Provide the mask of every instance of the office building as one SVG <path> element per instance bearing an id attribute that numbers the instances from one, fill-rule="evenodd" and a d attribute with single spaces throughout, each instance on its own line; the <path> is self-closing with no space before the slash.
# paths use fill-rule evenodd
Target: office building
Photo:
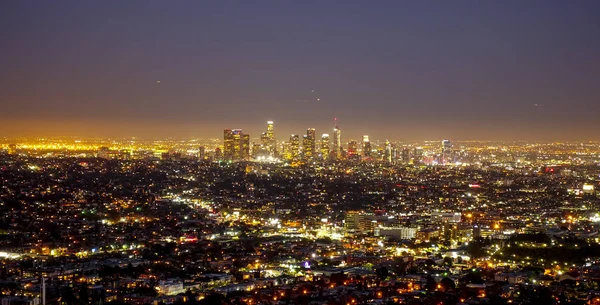
<path id="1" fill-rule="evenodd" d="M 340 159 L 342 154 L 341 139 L 341 131 L 337 123 L 335 127 L 334 126 L 333 141 L 332 154 L 334 159 Z"/>
<path id="2" fill-rule="evenodd" d="M 267 121 L 267 130 L 266 134 L 267 144 L 267 149 L 272 157 L 276 155 L 277 145 L 274 132 L 274 122 L 272 121 Z"/>
<path id="3" fill-rule="evenodd" d="M 401 155 L 402 163 L 407 164 L 409 164 L 411 156 L 410 151 L 409 149 L 405 147 L 405 148 L 402 149 Z"/>
<path id="4" fill-rule="evenodd" d="M 363 157 L 366 159 L 371 157 L 371 144 L 368 135 L 363 135 L 362 149 Z"/>
<path id="5" fill-rule="evenodd" d="M 307 128 L 307 133 L 303 138 L 303 156 L 305 161 L 309 161 L 313 159 L 316 148 L 316 136 L 315 129 L 313 128 L 309 128 L 308 130 Z"/>
<path id="6" fill-rule="evenodd" d="M 246 160 L 249 159 L 250 153 L 250 136 L 246 134 L 245 135 L 241 129 L 224 129 L 224 150 L 223 152 L 225 160 L 234 161 Z"/>
<path id="7" fill-rule="evenodd" d="M 205 148 L 204 146 L 200 146 L 198 152 L 198 159 L 200 160 L 204 160 L 206 159 Z"/>
<path id="8" fill-rule="evenodd" d="M 350 140 L 347 145 L 347 159 L 354 160 L 358 160 L 359 158 L 358 149 L 358 145 L 357 141 L 353 140 Z"/>
<path id="9" fill-rule="evenodd" d="M 387 140 L 386 140 L 384 148 L 384 162 L 391 163 L 392 161 L 392 147 L 391 143 Z"/>
<path id="10" fill-rule="evenodd" d="M 452 162 L 453 162 L 452 144 L 450 140 L 442 140 L 442 149 L 441 160 L 441 164 L 446 164 Z"/>
<path id="11" fill-rule="evenodd" d="M 299 135 L 292 134 L 291 136 L 290 134 L 290 152 L 291 160 L 296 161 L 300 160 L 299 159 L 300 142 Z"/>
<path id="12" fill-rule="evenodd" d="M 325 160 L 329 159 L 330 149 L 330 139 L 329 134 L 322 134 L 320 145 L 320 148 L 321 158 Z"/>

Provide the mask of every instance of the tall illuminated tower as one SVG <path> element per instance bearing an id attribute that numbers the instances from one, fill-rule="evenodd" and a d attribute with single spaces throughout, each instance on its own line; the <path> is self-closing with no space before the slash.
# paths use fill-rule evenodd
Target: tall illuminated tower
<path id="1" fill-rule="evenodd" d="M 341 157 L 341 131 L 338 125 L 337 124 L 337 118 L 335 118 L 335 124 L 333 136 L 333 146 L 332 150 L 334 158 L 336 159 L 340 159 Z"/>
<path id="2" fill-rule="evenodd" d="M 320 150 L 322 158 L 325 160 L 329 159 L 330 149 L 330 139 L 329 134 L 322 134 L 321 139 L 320 146 Z"/>
<path id="3" fill-rule="evenodd" d="M 392 147 L 391 143 L 387 140 L 386 140 L 384 148 L 384 161 L 390 163 L 392 162 Z"/>
<path id="4" fill-rule="evenodd" d="M 273 140 L 275 138 L 274 135 L 274 122 L 272 121 L 267 121 L 267 137 L 269 140 Z"/>
<path id="5" fill-rule="evenodd" d="M 275 155 L 276 151 L 276 146 L 277 146 L 275 137 L 274 132 L 274 122 L 272 121 L 267 121 L 267 130 L 266 135 L 267 149 L 272 156 Z"/>
<path id="6" fill-rule="evenodd" d="M 224 129 L 224 159 L 234 161 L 242 160 L 246 160 L 249 158 L 250 136 L 247 134 L 243 134 L 242 129 Z"/>
<path id="7" fill-rule="evenodd" d="M 233 160 L 234 150 L 234 142 L 233 131 L 230 129 L 225 129 L 224 132 L 224 139 L 223 156 L 225 160 Z"/>
<path id="8" fill-rule="evenodd" d="M 350 140 L 347 144 L 347 158 L 350 160 L 359 160 L 360 157 L 358 153 L 358 145 L 357 141 L 353 140 Z"/>
<path id="9" fill-rule="evenodd" d="M 248 134 L 242 134 L 241 138 L 240 139 L 240 148 L 239 159 L 242 160 L 249 160 L 250 156 L 250 135 Z"/>
<path id="10" fill-rule="evenodd" d="M 363 135 L 362 150 L 364 159 L 365 158 L 370 158 L 371 154 L 371 144 L 368 135 Z"/>
<path id="11" fill-rule="evenodd" d="M 405 147 L 402 151 L 401 154 L 402 162 L 405 164 L 409 164 L 410 162 L 411 154 L 410 156 L 410 151 L 409 149 Z"/>
<path id="12" fill-rule="evenodd" d="M 231 160 L 240 160 L 242 157 L 242 150 L 243 142 L 242 144 L 243 137 L 243 133 L 241 129 L 234 129 L 232 131 L 233 145 L 232 156 Z"/>
<path id="13" fill-rule="evenodd" d="M 290 153 L 292 161 L 297 161 L 299 158 L 299 154 L 300 142 L 299 135 L 292 134 L 291 136 L 290 134 L 290 149 L 291 153 Z"/>
<path id="14" fill-rule="evenodd" d="M 269 140 L 266 132 L 263 132 L 261 135 L 260 142 L 261 140 L 261 147 L 262 145 L 264 149 L 267 149 L 269 145 Z"/>
<path id="15" fill-rule="evenodd" d="M 315 129 L 313 128 L 309 128 L 307 129 L 307 133 L 303 138 L 303 156 L 305 161 L 309 161 L 313 159 L 314 157 L 315 152 L 316 148 L 316 136 Z"/>
<path id="16" fill-rule="evenodd" d="M 452 161 L 452 144 L 450 140 L 442 140 L 442 158 L 441 163 L 444 164 L 445 164 Z"/>
<path id="17" fill-rule="evenodd" d="M 282 142 L 282 158 L 287 161 L 291 161 L 292 159 L 291 143 L 289 142 L 284 142 L 286 141 Z"/>

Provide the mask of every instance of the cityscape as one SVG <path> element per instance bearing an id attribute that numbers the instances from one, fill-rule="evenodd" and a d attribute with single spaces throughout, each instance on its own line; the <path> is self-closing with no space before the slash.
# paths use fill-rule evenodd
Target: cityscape
<path id="1" fill-rule="evenodd" d="M 90 2 L 65 0 L 51 2 L 17 1 L 0 3 L 0 36 L 6 44 L 0 50 L 0 247 L 0 305 L 519 305 L 600 305 L 600 84 L 600 2 L 594 1 L 330 1 L 163 2 L 139 0 Z"/>
<path id="2" fill-rule="evenodd" d="M 367 134 L 359 141 L 345 139 L 338 124 L 318 139 L 315 128 L 307 128 L 306 135 L 291 134 L 279 142 L 275 122 L 269 120 L 256 140 L 239 129 L 224 129 L 223 139 L 166 141 L 75 139 L 3 139 L 0 169 L 3 185 L 0 200 L 2 231 L 2 295 L 13 304 L 79 304 L 189 304 L 380 304 L 581 303 L 598 304 L 600 297 L 596 284 L 600 273 L 600 197 L 596 191 L 600 183 L 600 143 L 456 142 L 445 140 L 410 143 L 370 142 Z"/>

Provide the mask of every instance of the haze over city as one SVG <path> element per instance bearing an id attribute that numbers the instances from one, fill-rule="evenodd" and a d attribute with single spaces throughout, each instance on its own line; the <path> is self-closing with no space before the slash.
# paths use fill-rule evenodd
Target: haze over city
<path id="1" fill-rule="evenodd" d="M 600 0 L 374 1 L 298 1 L 21 0 L 0 2 L 0 305 L 600 305 Z"/>
<path id="2" fill-rule="evenodd" d="M 223 128 L 242 128 L 254 138 L 259 137 L 267 120 L 274 120 L 282 137 L 314 127 L 318 133 L 331 133 L 335 116 L 348 138 L 359 139 L 361 134 L 370 134 L 373 139 L 406 141 L 449 138 L 459 140 L 598 140 L 600 104 L 600 30 L 598 1 L 376 1 L 308 1 L 178 2 L 144 1 L 5 1 L 0 4 L 0 67 L 0 102 L 2 106 L 0 136 L 52 136 L 221 138 Z"/>

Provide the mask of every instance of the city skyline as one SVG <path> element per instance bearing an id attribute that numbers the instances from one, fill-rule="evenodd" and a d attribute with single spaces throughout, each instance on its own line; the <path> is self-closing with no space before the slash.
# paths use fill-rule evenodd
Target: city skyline
<path id="1" fill-rule="evenodd" d="M 486 304 L 600 305 L 600 132 L 600 1 L 531 0 L 525 1 L 359 1 L 146 1 L 19 0 L 0 3 L 0 305 L 463 305 Z"/>
<path id="2" fill-rule="evenodd" d="M 72 1 L 41 3 L 23 1 L 2 3 L 0 37 L 7 42 L 0 58 L 0 102 L 3 109 L 0 136 L 56 136 L 156 138 L 179 137 L 219 138 L 223 128 L 242 128 L 255 138 L 262 132 L 261 122 L 274 119 L 282 136 L 315 127 L 317 134 L 333 134 L 332 118 L 339 117 L 345 139 L 359 141 L 364 133 L 380 140 L 411 141 L 430 139 L 576 141 L 598 140 L 600 95 L 597 89 L 600 49 L 600 31 L 594 13 L 600 4 L 592 1 L 577 2 L 551 1 L 463 3 L 431 2 L 427 3 L 383 2 L 376 5 L 350 1 L 341 4 L 264 2 L 259 4 L 195 3 L 180 5 L 131 1 L 127 3 L 83 3 Z"/>

